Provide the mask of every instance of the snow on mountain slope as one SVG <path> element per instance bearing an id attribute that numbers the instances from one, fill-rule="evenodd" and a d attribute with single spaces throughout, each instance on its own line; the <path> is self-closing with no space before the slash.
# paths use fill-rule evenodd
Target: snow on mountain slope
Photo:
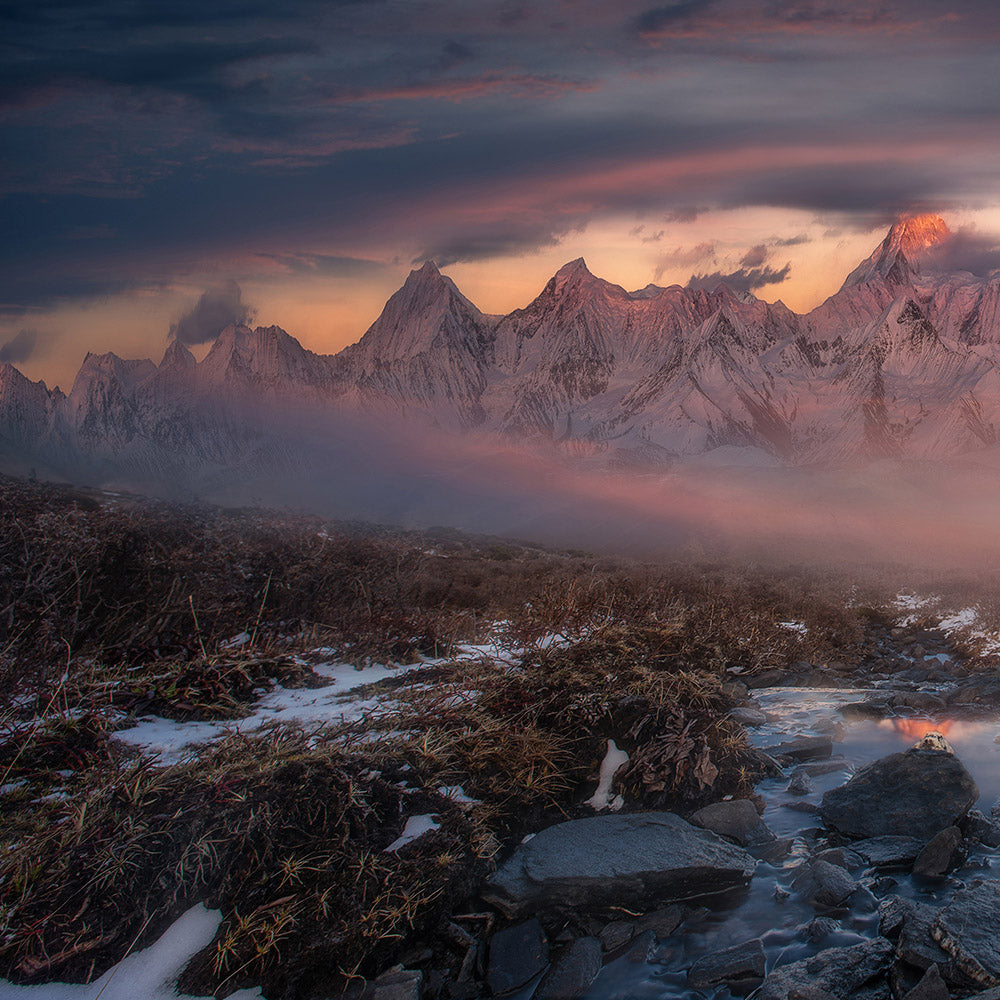
<path id="1" fill-rule="evenodd" d="M 86 467 L 146 478 L 210 476 L 225 470 L 287 469 L 290 475 L 310 467 L 312 444 L 329 428 L 357 415 L 363 422 L 474 431 L 505 440 L 612 459 L 662 462 L 685 456 L 746 451 L 791 463 L 843 462 L 885 456 L 946 457 L 995 444 L 1000 417 L 1000 277 L 935 270 L 951 233 L 937 216 L 900 221 L 827 301 L 803 316 L 719 284 L 715 289 L 649 286 L 633 293 L 591 274 L 582 258 L 562 266 L 530 304 L 503 317 L 484 316 L 432 262 L 413 271 L 360 341 L 333 357 L 313 354 L 279 327 L 227 326 L 200 364 L 183 344 L 171 343 L 159 364 L 88 354 L 68 398 L 24 378 L 11 366 L 0 366 L 0 452 L 5 463 L 26 455 L 71 471 Z"/>

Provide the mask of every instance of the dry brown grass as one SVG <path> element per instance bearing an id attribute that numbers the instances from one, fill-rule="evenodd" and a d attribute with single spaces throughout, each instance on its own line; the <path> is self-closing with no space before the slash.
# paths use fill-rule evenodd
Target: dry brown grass
<path id="1" fill-rule="evenodd" d="M 749 794 L 756 771 L 743 731 L 725 718 L 734 667 L 747 674 L 800 660 L 849 659 L 859 650 L 865 620 L 883 613 L 895 582 L 889 574 L 858 597 L 856 580 L 791 567 L 781 571 L 723 565 L 650 566 L 446 532 L 394 533 L 255 512 L 225 512 L 134 501 L 107 506 L 100 497 L 0 479 L 0 688 L 12 694 L 0 730 L 0 784 L 15 784 L 0 816 L 0 972 L 22 980 L 91 978 L 117 959 L 137 936 L 145 944 L 185 907 L 204 900 L 223 909 L 224 923 L 214 944 L 188 972 L 186 985 L 221 992 L 260 982 L 270 997 L 305 995 L 323 977 L 373 972 L 470 894 L 500 847 L 553 820 L 583 814 L 608 737 L 631 754 L 619 785 L 631 807 L 690 808 L 724 794 Z M 150 712 L 180 720 L 239 717 L 262 688 L 314 683 L 305 652 L 321 644 L 354 663 L 374 659 L 412 662 L 418 653 L 447 657 L 459 642 L 482 640 L 487 632 L 519 652 L 512 664 L 464 659 L 428 666 L 410 686 L 381 685 L 395 707 L 373 719 L 311 734 L 288 728 L 229 739 L 174 767 L 157 768 L 117 750 L 111 732 L 130 714 Z M 383 852 L 411 814 L 438 814 L 442 828 L 394 856 Z M 436 790 L 458 784 L 480 804 L 466 812 Z M 237 652 L 219 644 L 243 630 L 253 638 Z M 804 637 L 779 624 L 790 619 L 807 625 Z"/>

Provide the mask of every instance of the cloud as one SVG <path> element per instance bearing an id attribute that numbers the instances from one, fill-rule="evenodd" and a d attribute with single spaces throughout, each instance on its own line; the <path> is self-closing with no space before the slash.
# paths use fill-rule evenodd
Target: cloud
<path id="1" fill-rule="evenodd" d="M 33 353 L 37 345 L 37 335 L 34 330 L 22 329 L 10 340 L 0 347 L 0 363 L 7 363 L 18 364 L 27 361 Z"/>
<path id="2" fill-rule="evenodd" d="M 363 258 L 303 252 L 304 253 L 260 253 L 253 255 L 259 260 L 273 263 L 286 275 L 319 275 L 333 277 L 360 277 L 384 271 L 387 265 L 382 262 Z"/>
<path id="3" fill-rule="evenodd" d="M 657 36 L 669 30 L 673 31 L 678 23 L 687 22 L 694 16 L 702 14 L 713 4 L 714 0 L 679 0 L 677 2 L 645 10 L 634 19 L 633 27 L 641 36 Z"/>
<path id="4" fill-rule="evenodd" d="M 959 271 L 968 271 L 980 277 L 985 277 L 994 271 L 1000 269 L 1000 242 L 996 237 L 981 233 L 970 227 L 963 227 L 953 234 L 951 238 L 922 254 L 919 263 L 922 269 L 952 272 Z"/>
<path id="5" fill-rule="evenodd" d="M 704 242 L 688 248 L 679 247 L 668 253 L 661 255 L 657 260 L 654 275 L 654 281 L 658 281 L 666 271 L 675 268 L 688 267 L 704 261 L 713 259 L 715 255 L 715 245 L 710 242 Z"/>
<path id="6" fill-rule="evenodd" d="M 770 241 L 772 246 L 781 247 L 788 247 L 806 244 L 811 242 L 811 238 L 807 234 L 803 233 L 792 237 L 786 238 L 775 238 Z"/>
<path id="7" fill-rule="evenodd" d="M 688 282 L 688 287 L 695 288 L 713 289 L 722 282 L 738 293 L 746 293 L 765 286 L 781 283 L 787 279 L 791 269 L 790 264 L 786 264 L 782 269 L 775 270 L 768 266 L 747 269 L 743 268 L 727 273 L 717 271 L 711 274 L 692 275 Z"/>
<path id="8" fill-rule="evenodd" d="M 759 244 L 747 251 L 741 259 L 740 264 L 745 268 L 758 268 L 762 266 L 768 257 L 769 253 L 769 249 L 763 244 Z"/>
<path id="9" fill-rule="evenodd" d="M 484 225 L 473 231 L 448 236 L 430 245 L 412 260 L 412 264 L 419 265 L 432 260 L 441 268 L 451 264 L 477 261 L 532 253 L 559 245 L 561 233 L 557 235 L 550 226 L 532 223 L 521 226 Z M 562 228 L 562 232 L 569 230 L 567 226 Z"/>
<path id="10" fill-rule="evenodd" d="M 229 280 L 220 285 L 205 291 L 193 308 L 170 327 L 170 336 L 186 344 L 201 344 L 213 340 L 224 329 L 231 324 L 244 323 L 252 317 L 254 311 L 243 302 L 240 286 L 234 280 Z"/>

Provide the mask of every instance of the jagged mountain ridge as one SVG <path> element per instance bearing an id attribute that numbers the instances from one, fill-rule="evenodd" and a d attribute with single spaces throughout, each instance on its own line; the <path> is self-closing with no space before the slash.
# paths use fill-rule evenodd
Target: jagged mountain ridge
<path id="1" fill-rule="evenodd" d="M 429 262 L 412 273 L 359 342 L 330 357 L 309 352 L 281 328 L 227 327 L 200 363 L 179 343 L 170 344 L 160 364 L 88 354 L 68 396 L 29 381 L 10 365 L 0 366 L 0 457 L 6 465 L 35 461 L 69 475 L 87 468 L 151 477 L 184 476 L 207 468 L 252 470 L 258 465 L 294 461 L 295 446 L 280 434 L 297 415 L 362 414 L 383 424 L 424 422 L 448 430 L 479 433 L 577 453 L 654 462 L 734 448 L 787 463 L 842 462 L 886 456 L 947 457 L 996 443 L 1000 420 L 1000 277 L 936 272 L 922 264 L 925 255 L 951 237 L 945 222 L 932 215 L 900 221 L 828 300 L 804 316 L 720 284 L 714 289 L 652 286 L 633 292 L 591 274 L 582 258 L 563 266 L 530 304 L 503 317 L 487 317 Z"/>

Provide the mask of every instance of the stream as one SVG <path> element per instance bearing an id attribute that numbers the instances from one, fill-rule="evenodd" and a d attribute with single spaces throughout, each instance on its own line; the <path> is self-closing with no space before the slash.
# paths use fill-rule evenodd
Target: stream
<path id="1" fill-rule="evenodd" d="M 788 768 L 784 777 L 764 779 L 756 789 L 766 805 L 762 818 L 780 840 L 791 839 L 786 856 L 761 858 L 750 886 L 736 894 L 705 901 L 705 907 L 689 916 L 674 935 L 661 940 L 647 952 L 630 952 L 606 965 L 592 985 L 586 1000 L 705 998 L 724 1000 L 737 995 L 728 984 L 697 990 L 688 982 L 687 969 L 700 957 L 758 937 L 763 942 L 768 973 L 774 967 L 807 958 L 823 949 L 855 944 L 878 935 L 880 897 L 889 893 L 944 905 L 961 885 L 983 869 L 1000 864 L 1000 850 L 976 844 L 963 865 L 946 877 L 931 879 L 900 871 L 865 869 L 851 871 L 863 887 L 851 896 L 850 908 L 818 909 L 798 897 L 791 885 L 797 866 L 819 850 L 845 842 L 829 835 L 817 813 L 800 811 L 804 802 L 818 806 L 824 792 L 844 783 L 857 770 L 876 759 L 909 748 L 929 731 L 942 732 L 977 783 L 980 793 L 978 808 L 988 813 L 1000 794 L 1000 719 L 996 715 L 975 719 L 930 719 L 913 715 L 877 720 L 848 721 L 837 710 L 841 705 L 862 700 L 872 689 L 771 688 L 755 692 L 756 705 L 768 714 L 768 723 L 749 731 L 754 744 L 763 748 L 797 736 L 832 735 L 835 741 L 832 762 L 842 766 L 811 776 L 812 790 L 803 795 L 786 791 L 793 767 Z"/>

